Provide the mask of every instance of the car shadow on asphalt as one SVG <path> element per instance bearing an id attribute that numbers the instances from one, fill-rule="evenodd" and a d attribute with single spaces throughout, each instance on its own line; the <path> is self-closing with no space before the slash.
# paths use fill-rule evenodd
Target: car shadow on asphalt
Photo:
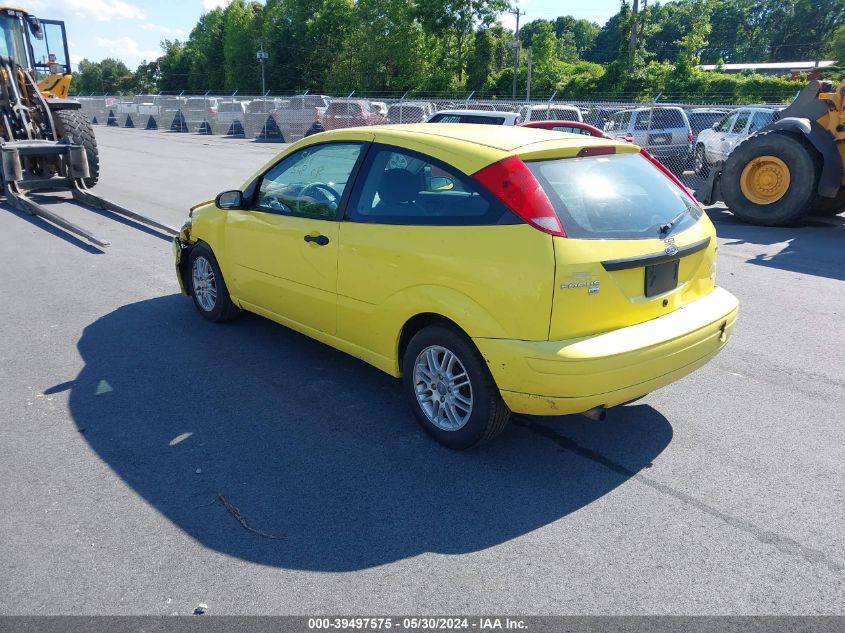
<path id="1" fill-rule="evenodd" d="M 200 543 L 221 553 L 262 564 L 294 569 L 344 571 L 368 568 L 424 553 L 461 554 L 483 550 L 551 524 L 602 498 L 649 466 L 672 440 L 672 426 L 650 406 L 631 405 L 612 411 L 601 424 L 576 415 L 556 419 L 517 417 L 498 440 L 468 452 L 453 452 L 434 443 L 419 429 L 402 397 L 399 382 L 356 359 L 259 317 L 247 316 L 227 325 L 214 325 L 200 318 L 187 297 L 172 295 L 126 305 L 86 326 L 77 348 L 86 364 L 76 379 L 47 389 L 47 394 L 70 389 L 70 412 L 80 434 L 98 456 L 148 504 Z"/>
<path id="2" fill-rule="evenodd" d="M 768 227 L 745 224 L 736 218 L 724 207 L 709 207 L 706 212 L 716 227 L 717 235 L 726 240 L 725 246 L 738 245 L 745 243 L 772 247 L 768 252 L 755 255 L 747 263 L 799 273 L 845 281 L 845 215 L 826 217 L 806 217 L 794 226 L 780 227 Z"/>

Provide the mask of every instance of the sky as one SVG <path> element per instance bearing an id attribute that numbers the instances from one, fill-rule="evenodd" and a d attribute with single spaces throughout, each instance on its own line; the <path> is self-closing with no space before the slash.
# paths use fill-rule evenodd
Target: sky
<path id="1" fill-rule="evenodd" d="M 71 59 L 74 69 L 83 57 L 95 62 L 107 57 L 118 58 L 133 70 L 144 60 L 156 59 L 161 53 L 160 42 L 164 39 L 186 39 L 201 14 L 218 6 L 225 6 L 229 0 L 59 0 L 21 0 L 21 4 L 40 18 L 65 20 Z M 521 24 L 539 18 L 551 19 L 567 14 L 602 24 L 619 9 L 620 0 L 520 0 L 519 7 L 526 15 L 520 17 Z M 503 14 L 500 19 L 505 26 L 514 29 L 515 17 L 511 14 Z"/>

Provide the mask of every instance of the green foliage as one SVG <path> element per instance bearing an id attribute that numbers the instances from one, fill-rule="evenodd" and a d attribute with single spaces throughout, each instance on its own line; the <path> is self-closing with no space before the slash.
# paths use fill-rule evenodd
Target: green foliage
<path id="1" fill-rule="evenodd" d="M 827 51 L 831 58 L 841 65 L 845 65 L 845 23 L 837 28 L 831 36 Z"/>
<path id="2" fill-rule="evenodd" d="M 80 60 L 78 72 L 74 74 L 73 85 L 74 91 L 80 94 L 93 93 L 123 94 L 134 91 L 135 84 L 133 74 L 122 61 L 110 58 L 106 58 L 100 62 L 92 62 L 86 59 Z"/>
<path id="3" fill-rule="evenodd" d="M 532 58 L 532 96 L 542 97 L 557 91 L 560 98 L 612 97 L 647 100 L 662 92 L 667 98 L 721 101 L 789 100 L 802 82 L 750 74 L 736 75 L 698 70 L 697 64 L 815 59 L 828 55 L 845 65 L 845 8 L 844 0 L 675 0 L 639 3 L 636 50 L 628 50 L 633 18 L 630 0 L 620 0 L 620 10 L 602 26 L 566 15 L 553 20 L 535 19 L 522 24 L 518 38 L 522 47 L 519 66 L 514 72 L 514 35 L 497 21 L 510 0 L 265 0 L 234 0 L 227 6 L 204 13 L 186 41 L 163 41 L 161 58 L 142 63 L 134 73 L 117 60 L 83 61 L 73 84 L 76 92 L 210 91 L 256 93 L 261 87 L 261 67 L 255 53 L 263 46 L 269 57 L 265 64 L 266 87 L 274 91 L 363 92 L 450 92 L 510 96 L 515 71 L 519 95 L 526 94 L 528 48 Z"/>

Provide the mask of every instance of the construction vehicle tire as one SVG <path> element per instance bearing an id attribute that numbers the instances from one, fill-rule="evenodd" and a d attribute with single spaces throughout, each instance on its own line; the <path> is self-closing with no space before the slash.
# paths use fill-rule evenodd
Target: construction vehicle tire
<path id="1" fill-rule="evenodd" d="M 84 179 L 85 186 L 90 188 L 97 184 L 99 177 L 99 157 L 97 144 L 92 125 L 84 113 L 80 110 L 59 110 L 54 112 L 54 119 L 56 123 L 59 138 L 65 138 L 69 137 L 76 143 L 85 147 L 90 176 Z"/>
<path id="2" fill-rule="evenodd" d="M 835 198 L 831 198 L 819 197 L 815 206 L 810 210 L 810 214 L 814 216 L 834 216 L 839 214 L 845 212 L 845 187 L 842 187 Z"/>
<path id="3" fill-rule="evenodd" d="M 783 226 L 793 223 L 811 211 L 818 198 L 816 193 L 821 171 L 819 158 L 812 147 L 801 137 L 792 133 L 773 131 L 752 136 L 736 147 L 725 163 L 721 178 L 722 197 L 729 210 L 740 220 L 753 224 L 768 226 Z"/>

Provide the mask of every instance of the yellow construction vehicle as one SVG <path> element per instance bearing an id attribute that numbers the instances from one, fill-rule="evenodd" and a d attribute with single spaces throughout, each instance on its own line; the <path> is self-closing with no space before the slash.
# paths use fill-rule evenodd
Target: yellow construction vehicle
<path id="1" fill-rule="evenodd" d="M 738 145 L 723 163 L 713 166 L 705 185 L 696 191 L 696 197 L 706 205 L 722 200 L 736 217 L 749 223 L 771 226 L 783 226 L 794 222 L 806 215 L 835 215 L 845 210 L 845 80 L 835 89 L 832 83 L 814 80 L 810 82 L 780 114 L 779 118 Z"/>
<path id="2" fill-rule="evenodd" d="M 108 242 L 73 224 L 36 202 L 27 194 L 40 189 L 68 189 L 76 200 L 125 216 L 169 234 L 178 233 L 176 229 L 131 211 L 93 194 L 89 189 L 97 183 L 99 176 L 99 153 L 92 125 L 82 111 L 78 101 L 67 98 L 72 76 L 64 23 L 56 20 L 41 20 L 22 8 L 0 6 L 0 145 L 2 188 L 8 202 L 25 212 L 39 216 L 99 246 L 107 246 Z"/>

